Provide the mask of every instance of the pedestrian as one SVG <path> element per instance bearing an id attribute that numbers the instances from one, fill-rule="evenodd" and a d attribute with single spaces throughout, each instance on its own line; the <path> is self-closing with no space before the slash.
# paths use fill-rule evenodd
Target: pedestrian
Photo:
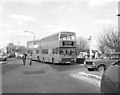
<path id="1" fill-rule="evenodd" d="M 22 57 L 23 63 L 24 66 L 26 63 L 26 58 L 27 54 L 24 53 Z"/>
<path id="2" fill-rule="evenodd" d="M 29 56 L 29 64 L 32 65 L 32 52 Z"/>
<path id="3" fill-rule="evenodd" d="M 98 59 L 98 51 L 96 51 L 95 54 L 95 59 Z"/>

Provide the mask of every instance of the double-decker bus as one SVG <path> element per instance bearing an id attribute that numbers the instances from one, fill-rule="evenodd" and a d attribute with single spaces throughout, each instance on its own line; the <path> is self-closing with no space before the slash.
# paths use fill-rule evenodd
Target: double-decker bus
<path id="1" fill-rule="evenodd" d="M 32 53 L 33 55 L 33 60 L 35 60 L 45 62 L 50 62 L 54 64 L 59 63 L 69 63 L 67 64 L 74 63 L 76 60 L 76 36 L 74 32 L 68 32 L 64 31 L 66 32 L 61 32 L 51 35 L 40 40 L 31 41 L 27 42 L 28 52 L 28 53 Z"/>

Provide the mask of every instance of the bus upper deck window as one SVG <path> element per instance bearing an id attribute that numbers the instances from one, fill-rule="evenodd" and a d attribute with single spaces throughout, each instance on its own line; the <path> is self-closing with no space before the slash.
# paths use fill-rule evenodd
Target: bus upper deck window
<path id="1" fill-rule="evenodd" d="M 61 34 L 60 37 L 61 40 L 74 40 L 75 38 L 75 34 Z"/>

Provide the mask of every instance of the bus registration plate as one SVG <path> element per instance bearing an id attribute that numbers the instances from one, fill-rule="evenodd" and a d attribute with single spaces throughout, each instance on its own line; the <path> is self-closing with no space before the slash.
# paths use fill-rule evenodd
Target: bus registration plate
<path id="1" fill-rule="evenodd" d="M 71 62 L 67 62 L 65 63 L 69 63 Z"/>

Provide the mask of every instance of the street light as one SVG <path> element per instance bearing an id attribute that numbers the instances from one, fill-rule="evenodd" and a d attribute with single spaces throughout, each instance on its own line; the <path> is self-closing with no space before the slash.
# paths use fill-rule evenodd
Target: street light
<path id="1" fill-rule="evenodd" d="M 89 43 L 89 49 L 90 59 L 92 59 L 92 54 L 91 43 L 91 37 L 92 39 L 91 35 L 88 39 Z"/>
<path id="2" fill-rule="evenodd" d="M 35 33 L 30 31 L 25 31 L 23 32 L 28 32 L 33 34 L 33 40 L 35 43 Z"/>

